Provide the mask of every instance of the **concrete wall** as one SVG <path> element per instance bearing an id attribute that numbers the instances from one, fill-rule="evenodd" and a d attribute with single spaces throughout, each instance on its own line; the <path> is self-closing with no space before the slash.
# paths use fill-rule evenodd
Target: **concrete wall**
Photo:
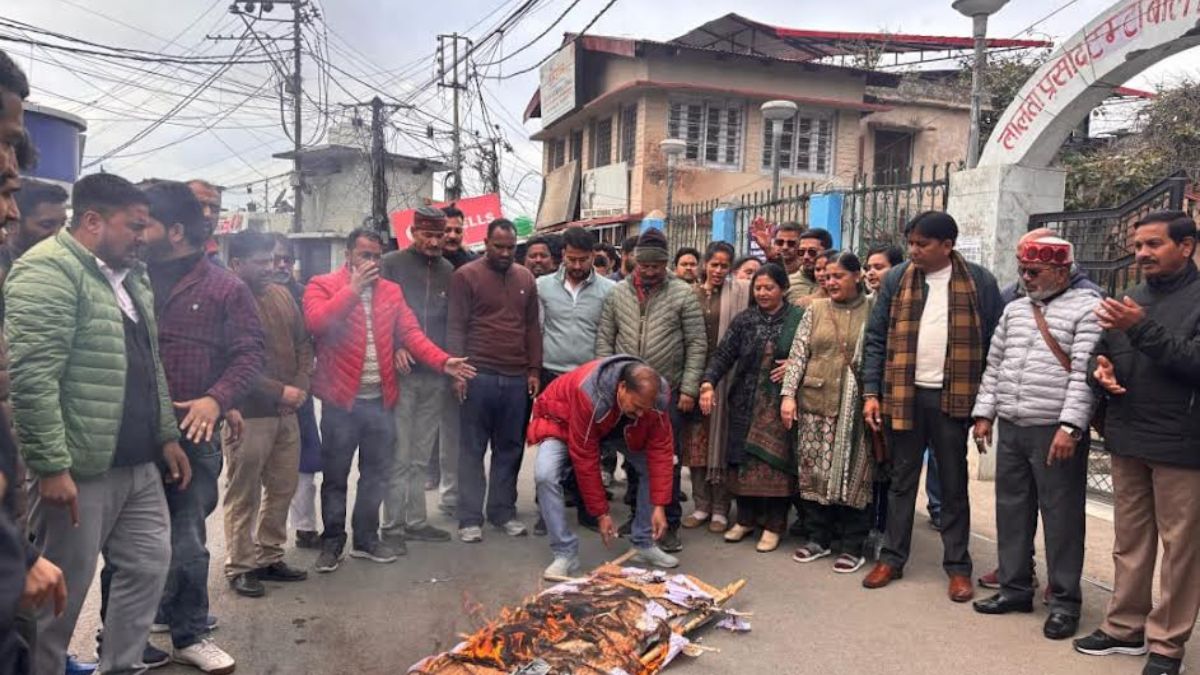
<path id="1" fill-rule="evenodd" d="M 306 196 L 303 215 L 303 227 L 306 232 L 332 231 L 344 234 L 361 225 L 371 214 L 371 181 L 369 165 L 365 160 L 345 164 L 340 172 L 317 176 L 305 176 L 311 191 Z M 410 208 L 422 204 L 424 199 L 432 197 L 432 173 L 414 174 L 411 168 L 394 166 L 387 173 L 389 189 L 388 210 Z"/>
<path id="2" fill-rule="evenodd" d="M 888 101 L 887 105 L 892 106 L 892 110 L 873 113 L 862 119 L 860 131 L 863 141 L 863 172 L 870 175 L 875 170 L 875 129 L 913 132 L 914 136 L 913 142 L 912 165 L 915 170 L 922 166 L 928 167 L 960 162 L 965 159 L 970 124 L 969 109 L 932 103 Z"/>

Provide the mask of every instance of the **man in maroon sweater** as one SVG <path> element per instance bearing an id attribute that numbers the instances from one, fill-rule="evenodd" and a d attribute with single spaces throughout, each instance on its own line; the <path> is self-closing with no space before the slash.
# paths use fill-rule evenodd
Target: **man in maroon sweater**
<path id="1" fill-rule="evenodd" d="M 456 382 L 458 396 L 462 405 L 458 516 L 460 540 L 470 543 L 482 541 L 485 492 L 487 520 L 513 537 L 528 534 L 525 525 L 516 517 L 517 479 L 524 448 L 522 439 L 528 398 L 539 392 L 542 345 L 536 284 L 531 271 L 513 263 L 516 241 L 515 226 L 509 220 L 497 219 L 488 226 L 485 257 L 460 267 L 451 280 L 447 343 L 449 352 L 466 356 L 478 370 L 478 376 L 468 383 Z M 490 470 L 485 480 L 483 459 L 491 441 L 492 456 Z"/>

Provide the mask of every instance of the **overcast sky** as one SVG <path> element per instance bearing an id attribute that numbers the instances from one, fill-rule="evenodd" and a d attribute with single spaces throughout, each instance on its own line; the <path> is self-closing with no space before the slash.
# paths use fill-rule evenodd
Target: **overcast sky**
<path id="1" fill-rule="evenodd" d="M 338 74 L 323 95 L 314 62 L 305 60 L 306 87 L 313 99 L 305 114 L 315 123 L 318 107 L 349 120 L 339 107 L 353 96 L 366 101 L 377 86 L 393 97 L 415 97 L 424 113 L 402 112 L 392 117 L 391 149 L 410 154 L 444 157 L 450 147 L 442 135 L 428 143 L 419 132 L 432 122 L 440 133 L 450 116 L 448 92 L 418 88 L 432 78 L 436 34 L 460 31 L 479 38 L 518 4 L 518 0 L 326 0 L 322 6 L 333 63 L 364 82 Z M 227 186 L 257 180 L 249 196 L 243 186 L 231 192 L 226 203 L 234 206 L 252 197 L 262 201 L 266 179 L 286 172 L 290 164 L 270 157 L 292 145 L 279 127 L 278 95 L 269 64 L 234 67 L 194 101 L 183 106 L 175 118 L 90 169 L 122 173 L 133 180 L 148 176 L 183 178 L 203 176 Z M 34 100 L 67 110 L 90 120 L 86 164 L 120 147 L 185 98 L 215 66 L 204 66 L 185 73 L 169 65 L 137 64 L 143 72 L 116 69 L 68 55 L 0 41 L 31 75 Z M 757 21 L 795 28 L 969 35 L 969 21 L 950 8 L 950 1 L 855 0 L 847 3 L 824 0 L 621 0 L 588 32 L 665 40 L 733 10 Z M 227 12 L 230 0 L 5 0 L 0 16 L 98 43 L 172 54 L 229 54 L 235 43 L 206 41 L 206 35 L 241 35 L 245 26 Z M 537 83 L 536 71 L 503 82 L 484 82 L 483 108 L 515 149 L 503 156 L 502 183 L 517 198 L 505 200 L 508 215 L 533 214 L 539 189 L 540 145 L 526 139 L 541 126 L 536 119 L 522 127 L 520 116 Z M 997 37 L 1029 36 L 1058 40 L 1069 36 L 1112 1 L 1106 0 L 1013 0 L 991 22 L 990 35 Z M 509 73 L 535 63 L 560 43 L 563 31 L 580 31 L 608 0 L 580 0 L 579 5 L 540 42 L 488 72 Z M 571 0 L 542 0 L 533 14 L 508 33 L 490 61 L 529 42 L 569 5 Z M 1162 64 L 1130 84 L 1149 88 L 1195 71 L 1196 56 L 1185 55 Z M 482 130 L 485 123 L 477 95 L 472 94 L 467 126 Z M 288 26 L 259 24 L 261 32 L 283 36 Z M 285 186 L 281 178 L 269 183 L 273 198 Z M 290 17 L 290 9 L 277 7 L 272 16 Z M 468 175 L 468 192 L 480 181 Z M 1033 34 L 1022 32 L 1037 21 Z"/>

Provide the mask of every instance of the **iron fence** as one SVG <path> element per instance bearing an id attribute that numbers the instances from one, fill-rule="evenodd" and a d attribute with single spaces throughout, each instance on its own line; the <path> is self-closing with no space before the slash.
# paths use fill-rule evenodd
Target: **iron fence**
<path id="1" fill-rule="evenodd" d="M 964 167 L 960 162 L 886 172 L 876 176 L 858 175 L 845 195 L 842 222 L 843 246 L 861 253 L 875 245 L 892 244 L 903 246 L 903 232 L 905 224 L 915 215 L 928 210 L 947 210 L 950 175 Z"/>

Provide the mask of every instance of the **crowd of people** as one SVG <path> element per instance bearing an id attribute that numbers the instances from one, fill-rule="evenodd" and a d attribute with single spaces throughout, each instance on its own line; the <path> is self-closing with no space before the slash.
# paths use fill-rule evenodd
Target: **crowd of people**
<path id="1" fill-rule="evenodd" d="M 995 446 L 999 567 L 977 580 L 999 592 L 973 604 L 979 614 L 1031 613 L 1037 584 L 1032 558 L 1038 517 L 1043 521 L 1047 567 L 1045 638 L 1067 639 L 1079 632 L 1088 452 L 1093 427 L 1107 439 L 1115 492 L 1115 588 L 1102 626 L 1073 644 L 1082 654 L 1149 654 L 1145 674 L 1176 674 L 1200 606 L 1200 435 L 1193 408 L 1200 383 L 1200 285 L 1195 264 L 1196 223 L 1182 212 L 1152 212 L 1133 225 L 1135 255 L 1145 282 L 1111 299 L 1075 268 L 1073 245 L 1048 231 L 1030 231 L 1015 249 L 1020 281 L 1002 292 L 992 274 L 956 252 L 957 224 L 946 212 L 919 213 L 903 229 L 907 250 L 881 245 L 864 255 L 834 250 L 831 233 L 793 223 L 750 225 L 763 258 L 743 256 L 727 241 L 673 250 L 663 232 L 649 228 L 615 248 L 579 226 L 528 240 L 520 263 L 517 228 L 504 218 L 489 223 L 482 256 L 463 247 L 463 214 L 453 207 L 416 210 L 409 247 L 394 252 L 376 229 L 356 229 L 346 238 L 343 266 L 300 283 L 288 238 L 250 231 L 232 235 L 222 261 L 208 247 L 220 212 L 220 190 L 203 180 L 131 182 L 113 174 L 86 175 L 67 190 L 19 176 L 32 156 L 21 118 L 29 83 L 18 67 L 0 51 L 0 279 L 7 358 L 0 382 L 0 589 L 0 672 L 83 673 L 67 652 L 99 562 L 102 629 L 96 637 L 100 673 L 134 673 L 173 661 L 210 673 L 233 673 L 236 661 L 211 638 L 219 620 L 209 612 L 207 516 L 223 506 L 227 583 L 240 597 L 266 596 L 265 582 L 304 582 L 309 572 L 284 562 L 287 542 L 318 551 L 314 571 L 332 574 L 349 557 L 391 564 L 414 542 L 483 542 L 486 524 L 505 537 L 529 534 L 517 508 L 517 482 L 527 447 L 533 447 L 538 523 L 552 553 L 546 579 L 570 578 L 583 567 L 567 508 L 607 543 L 627 536 L 637 564 L 676 568 L 687 529 L 774 552 L 790 532 L 800 540 L 791 557 L 803 565 L 831 557 L 833 573 L 852 574 L 874 560 L 861 585 L 878 590 L 902 578 L 912 547 L 918 485 L 924 467 L 931 523 L 941 534 L 950 601 L 972 601 L 968 440 L 982 453 Z M 456 534 L 429 523 L 426 491 L 457 524 Z M 623 470 L 628 518 L 618 526 L 611 505 Z M 1161 600 L 1152 604 L 1151 589 L 1162 541 Z M 147 643 L 151 632 L 169 633 L 170 654 Z M 358 460 L 355 504 L 347 503 L 352 466 Z"/>

